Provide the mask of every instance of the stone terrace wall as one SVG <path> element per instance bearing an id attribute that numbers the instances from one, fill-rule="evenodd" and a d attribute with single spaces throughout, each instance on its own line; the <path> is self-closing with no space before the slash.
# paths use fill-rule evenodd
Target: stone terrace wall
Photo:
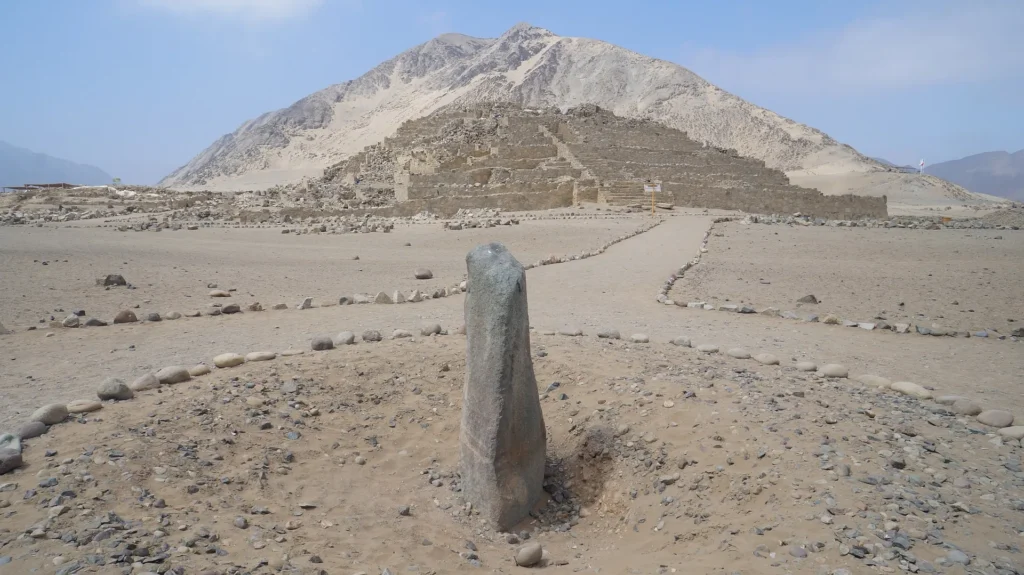
<path id="1" fill-rule="evenodd" d="M 818 218 L 838 219 L 843 220 L 887 217 L 886 197 L 857 196 L 851 194 L 839 196 L 825 195 L 815 190 L 786 190 L 760 191 L 752 189 L 702 189 L 684 188 L 672 190 L 670 186 L 665 191 L 670 192 L 676 205 L 714 209 L 737 210 L 749 213 L 762 214 L 785 214 L 800 213 Z"/>

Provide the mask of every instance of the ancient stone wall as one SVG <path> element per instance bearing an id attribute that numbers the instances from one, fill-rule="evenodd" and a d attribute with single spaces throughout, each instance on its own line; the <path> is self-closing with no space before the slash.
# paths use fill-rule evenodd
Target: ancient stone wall
<path id="1" fill-rule="evenodd" d="M 620 118 L 595 106 L 582 105 L 567 112 L 527 110 L 508 104 L 483 104 L 473 107 L 444 109 L 428 117 L 407 122 L 392 136 L 327 171 L 325 178 L 331 177 L 361 201 L 390 195 L 403 206 L 388 209 L 397 215 L 414 213 L 420 208 L 439 213 L 453 213 L 460 207 L 498 207 L 521 210 L 540 209 L 590 202 L 624 205 L 651 203 L 651 194 L 643 192 L 644 182 L 661 182 L 662 190 L 653 200 L 691 207 L 739 210 L 765 214 L 789 214 L 797 212 L 825 218 L 874 218 L 887 216 L 885 197 L 824 196 L 816 190 L 794 186 L 782 172 L 767 168 L 763 161 L 742 157 L 734 150 L 716 148 L 693 141 L 683 132 L 644 120 Z"/>

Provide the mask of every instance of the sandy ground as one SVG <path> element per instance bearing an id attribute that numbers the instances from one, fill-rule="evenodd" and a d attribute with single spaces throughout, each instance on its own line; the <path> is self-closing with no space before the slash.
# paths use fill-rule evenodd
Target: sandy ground
<path id="1" fill-rule="evenodd" d="M 312 235 L 281 234 L 279 229 L 206 229 L 171 232 L 118 232 L 114 229 L 85 227 L 0 228 L 0 319 L 7 327 L 40 324 L 40 320 L 62 319 L 73 309 L 84 309 L 87 315 L 110 319 L 121 309 L 138 307 L 139 313 L 203 310 L 211 303 L 227 303 L 208 298 L 210 282 L 225 290 L 238 289 L 230 300 L 242 304 L 258 301 L 266 308 L 280 302 L 295 306 L 303 297 L 313 297 L 317 303 L 336 302 L 340 296 L 361 293 L 426 291 L 458 284 L 465 276 L 465 254 L 476 245 L 492 240 L 503 242 L 525 262 L 590 250 L 643 224 L 642 219 L 590 221 L 568 220 L 531 221 L 512 226 L 443 232 L 440 223 L 397 226 L 391 233 Z M 121 274 L 138 289 L 96 287 L 95 279 L 110 274 Z M 432 280 L 415 280 L 413 271 L 422 266 L 434 272 Z"/>
<path id="2" fill-rule="evenodd" d="M 975 230 L 923 231 L 919 230 L 743 225 L 735 222 L 717 226 L 702 262 L 673 287 L 672 297 L 682 301 L 749 303 L 760 309 L 766 307 L 815 313 L 822 317 L 830 313 L 852 321 L 869 322 L 880 317 L 892 323 L 933 324 L 967 331 L 994 330 L 1005 335 L 1024 325 L 1024 304 L 1019 297 L 1024 276 L 1024 233 L 1017 231 Z M 798 304 L 796 299 L 812 293 L 821 303 L 816 305 Z"/>
<path id="3" fill-rule="evenodd" d="M 1020 445 L 1001 441 L 985 426 L 935 405 L 792 369 L 797 360 L 843 363 L 851 372 L 911 381 L 1024 414 L 1017 376 L 1024 368 L 1019 343 L 889 334 L 660 305 L 654 299 L 663 278 L 696 253 L 711 216 L 669 216 L 664 223 L 593 258 L 529 270 L 527 283 L 537 375 L 542 398 L 549 439 L 548 497 L 513 537 L 482 527 L 459 496 L 456 452 L 465 362 L 465 337 L 456 335 L 365 344 L 250 364 L 140 394 L 133 400 L 57 426 L 40 439 L 26 441 L 25 467 L 1 478 L 0 575 L 50 571 L 76 564 L 97 573 L 182 568 L 184 573 L 384 573 L 517 572 L 511 557 L 525 535 L 545 545 L 550 573 L 853 573 L 901 570 L 966 573 L 948 560 L 962 551 L 980 573 L 1013 570 L 1020 536 Z M 127 277 L 152 275 L 154 285 L 181 285 L 151 305 L 190 301 L 203 308 L 209 280 L 227 287 L 274 286 L 289 304 L 304 294 L 336 297 L 351 278 L 327 265 L 337 242 L 361 241 L 359 264 L 394 287 L 427 257 L 436 274 L 460 279 L 469 246 L 502 238 L 523 261 L 595 246 L 611 224 L 590 219 L 453 233 L 426 225 L 389 234 L 285 238 L 263 229 L 125 235 L 98 229 L 4 229 L 0 251 L 16 272 L 2 274 L 4 300 L 35 298 L 43 273 L 85 285 L 65 288 L 88 310 L 122 305 L 91 280 L 120 263 Z M 42 403 L 92 398 L 105 377 L 133 378 L 168 365 L 193 365 L 228 351 L 307 349 L 312 335 L 406 328 L 433 320 L 454 331 L 462 322 L 463 295 L 416 304 L 346 306 L 261 312 L 99 328 L 23 331 L 0 337 L 0 429 L 15 429 Z M 873 236 L 837 235 L 806 242 L 803 254 L 765 252 L 762 260 L 787 261 L 785 275 L 821 272 L 823 259 L 839 270 L 866 268 L 869 257 L 846 264 L 850 250 L 822 258 L 825 241 L 893 257 L 876 244 L 891 231 L 856 230 Z M 713 269 L 716 250 L 750 232 L 772 236 L 725 253 L 799 243 L 805 228 L 727 225 L 705 256 Z M 949 243 L 945 232 L 906 232 L 904 251 L 949 256 L 956 250 L 1006 249 L 1015 240 Z M 700 342 L 776 354 L 783 365 L 767 366 L 664 343 L 681 334 Z M 607 327 L 651 336 L 651 345 L 597 340 L 596 331 Z M 30 245 L 69 253 L 67 266 L 31 264 Z M 843 277 L 870 292 L 878 274 Z M 581 327 L 584 338 L 544 334 L 567 325 Z M 900 265 L 926 276 L 932 263 L 907 260 Z M 787 288 L 780 270 L 770 288 Z M 962 285 L 977 300 L 977 282 Z M 27 298 L 10 298 L 19 285 Z M 639 227 L 640 215 L 621 229 Z"/>
<path id="4" fill-rule="evenodd" d="M 184 568 L 186 573 L 391 573 L 524 572 L 511 559 L 524 538 L 542 543 L 547 554 L 545 573 L 863 573 L 871 562 L 894 570 L 910 556 L 918 569 L 964 574 L 962 567 L 946 566 L 953 551 L 963 553 L 976 567 L 1014 564 L 1019 543 L 1014 476 L 1003 464 L 1020 447 L 996 446 L 967 419 L 931 414 L 924 404 L 856 384 L 662 344 L 645 345 L 534 335 L 535 368 L 541 399 L 548 436 L 546 494 L 533 515 L 507 534 L 482 527 L 460 494 L 457 455 L 465 338 L 457 336 L 363 344 L 239 367 L 154 391 L 56 427 L 25 450 L 31 464 L 7 479 L 19 488 L 1 493 L 0 555 L 11 559 L 0 573 L 52 572 L 55 562 L 105 573 L 136 562 L 135 573 L 159 567 Z M 68 489 L 59 510 L 42 503 Z M 15 537 L 38 530 L 41 537 Z"/>

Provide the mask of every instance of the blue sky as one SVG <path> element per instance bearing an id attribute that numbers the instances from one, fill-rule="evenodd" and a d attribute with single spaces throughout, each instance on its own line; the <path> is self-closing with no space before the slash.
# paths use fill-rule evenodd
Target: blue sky
<path id="1" fill-rule="evenodd" d="M 644 2 L 520 0 L 514 2 L 369 0 L 3 0 L 0 4 L 0 140 L 102 168 L 127 182 L 153 183 L 250 117 L 285 106 L 315 90 L 356 77 L 399 52 L 447 31 L 492 38 L 522 20 L 560 34 L 596 38 L 688 67 L 710 81 L 754 103 L 820 129 L 867 154 L 902 163 L 937 162 L 984 151 L 1024 149 L 1024 0 L 801 1 Z"/>

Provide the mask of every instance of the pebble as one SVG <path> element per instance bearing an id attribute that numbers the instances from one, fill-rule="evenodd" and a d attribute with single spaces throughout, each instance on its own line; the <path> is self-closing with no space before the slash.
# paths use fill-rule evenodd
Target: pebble
<path id="1" fill-rule="evenodd" d="M 45 405 L 36 410 L 30 417 L 30 421 L 40 422 L 46 425 L 53 425 L 61 422 L 65 420 L 69 414 L 66 405 L 53 403 Z"/>
<path id="2" fill-rule="evenodd" d="M 414 335 L 412 333 L 406 330 L 402 329 L 395 329 L 392 334 L 392 339 L 397 339 L 410 338 Z"/>
<path id="3" fill-rule="evenodd" d="M 69 414 L 86 413 L 97 411 L 103 407 L 99 401 L 89 400 L 75 400 L 68 403 L 67 407 Z M 128 391 L 131 392 L 130 388 Z"/>
<path id="4" fill-rule="evenodd" d="M 152 322 L 158 322 L 162 321 L 162 318 L 158 312 L 148 312 L 145 317 L 145 321 Z"/>
<path id="5" fill-rule="evenodd" d="M 632 343 L 649 343 L 649 338 L 646 334 L 638 333 L 632 335 L 630 339 Z"/>
<path id="6" fill-rule="evenodd" d="M 113 320 L 113 323 L 116 324 L 133 323 L 138 321 L 136 316 L 134 312 L 130 310 L 122 310 L 116 314 Z"/>
<path id="7" fill-rule="evenodd" d="M 134 391 L 145 391 L 159 388 L 160 382 L 155 375 L 151 373 L 148 373 L 138 378 L 128 386 Z"/>
<path id="8" fill-rule="evenodd" d="M 795 364 L 795 368 L 800 371 L 805 372 L 812 372 L 817 371 L 818 367 L 815 363 L 806 361 L 802 361 Z"/>
<path id="9" fill-rule="evenodd" d="M 271 351 L 257 351 L 248 353 L 245 357 L 245 361 L 250 362 L 270 361 L 276 358 L 277 354 Z"/>
<path id="10" fill-rule="evenodd" d="M 182 314 L 181 313 L 176 311 L 172 311 L 163 315 L 163 319 L 170 320 L 176 320 L 181 318 Z"/>
<path id="11" fill-rule="evenodd" d="M 889 389 L 892 383 L 891 380 L 880 376 L 872 375 L 862 375 L 857 378 L 857 380 L 865 385 L 879 389 Z"/>
<path id="12" fill-rule="evenodd" d="M 999 429 L 997 433 L 1002 437 L 1016 440 L 1020 440 L 1024 439 L 1024 426 L 1011 426 Z"/>
<path id="13" fill-rule="evenodd" d="M 74 328 L 79 326 L 80 322 L 80 318 L 75 315 L 68 315 L 62 322 L 63 327 L 70 328 Z"/>
<path id="14" fill-rule="evenodd" d="M 334 349 L 334 343 L 332 338 L 328 336 L 323 335 L 312 338 L 311 342 L 311 349 L 314 351 L 322 351 Z"/>
<path id="15" fill-rule="evenodd" d="M 214 289 L 209 292 L 209 297 L 216 298 L 222 298 L 231 297 L 231 295 L 227 290 Z"/>
<path id="16" fill-rule="evenodd" d="M 742 348 L 730 348 L 726 353 L 731 357 L 738 359 L 750 359 L 751 355 L 748 351 Z"/>
<path id="17" fill-rule="evenodd" d="M 228 368 L 238 366 L 245 362 L 245 358 L 241 355 L 236 353 L 229 353 L 231 352 L 218 355 L 213 358 L 214 365 L 218 368 Z"/>
<path id="18" fill-rule="evenodd" d="M 208 365 L 200 363 L 188 369 L 188 372 L 191 377 L 197 377 L 211 373 L 211 369 Z"/>
<path id="19" fill-rule="evenodd" d="M 1014 415 L 1004 410 L 986 410 L 977 415 L 978 422 L 991 427 L 1002 428 L 1008 427 L 1012 425 L 1014 421 Z"/>
<path id="20" fill-rule="evenodd" d="M 826 377 L 833 378 L 847 378 L 849 373 L 845 366 L 838 364 L 827 364 L 821 367 L 821 374 Z"/>
<path id="21" fill-rule="evenodd" d="M 523 567 L 530 567 L 540 562 L 543 555 L 543 548 L 539 542 L 530 542 L 518 549 L 514 558 L 517 565 Z"/>
<path id="22" fill-rule="evenodd" d="M 347 331 L 343 331 L 334 337 L 334 341 L 335 345 L 349 345 L 354 344 L 356 340 L 356 336 L 353 332 Z"/>
<path id="23" fill-rule="evenodd" d="M 946 558 L 949 562 L 966 566 L 971 563 L 970 557 L 965 553 L 959 550 L 953 549 L 947 552 Z"/>
<path id="24" fill-rule="evenodd" d="M 436 323 L 425 323 L 421 325 L 420 330 L 421 336 L 427 337 L 433 335 L 438 335 L 442 333 L 442 328 L 440 324 Z"/>
<path id="25" fill-rule="evenodd" d="M 933 394 L 922 386 L 912 382 L 899 381 L 891 384 L 890 389 L 899 393 L 920 399 L 930 399 Z"/>
<path id="26" fill-rule="evenodd" d="M 698 345 L 696 349 L 700 352 L 709 354 L 718 353 L 719 349 L 718 345 L 708 344 L 702 344 Z"/>
<path id="27" fill-rule="evenodd" d="M 617 340 L 621 338 L 619 331 L 614 329 L 604 329 L 597 332 L 597 337 L 601 339 L 612 339 Z"/>
<path id="28" fill-rule="evenodd" d="M 762 353 L 754 356 L 754 359 L 758 362 L 764 365 L 778 365 L 780 362 L 778 358 L 772 354 L 768 353 Z"/>
<path id="29" fill-rule="evenodd" d="M 240 304 L 234 303 L 223 306 L 221 310 L 223 314 L 232 314 L 239 313 L 241 310 Z"/>
<path id="30" fill-rule="evenodd" d="M 375 330 L 367 330 L 362 333 L 362 340 L 366 342 L 379 342 L 382 340 L 382 336 L 379 331 Z"/>
<path id="31" fill-rule="evenodd" d="M 432 271 L 426 268 L 417 268 L 414 273 L 414 277 L 421 280 L 432 279 L 433 277 Z"/>
<path id="32" fill-rule="evenodd" d="M 971 400 L 964 398 L 952 402 L 951 409 L 954 413 L 962 415 L 972 416 L 976 416 L 982 413 L 983 409 L 980 405 Z"/>
<path id="33" fill-rule="evenodd" d="M 243 516 L 237 516 L 234 520 L 234 526 L 240 529 L 247 529 L 249 525 L 248 519 Z"/>
<path id="34" fill-rule="evenodd" d="M 22 439 L 30 439 L 38 437 L 48 432 L 49 426 L 39 421 L 30 421 L 22 426 L 17 435 Z"/>
<path id="35" fill-rule="evenodd" d="M 574 337 L 582 336 L 583 332 L 581 328 L 574 326 L 568 326 L 560 329 L 558 332 L 560 335 Z"/>
<path id="36" fill-rule="evenodd" d="M 163 384 L 172 384 L 184 382 L 190 380 L 191 376 L 188 370 L 182 366 L 169 366 L 159 370 L 154 376 Z"/>
<path id="37" fill-rule="evenodd" d="M 128 400 L 134 398 L 134 393 L 123 380 L 112 378 L 108 378 L 97 388 L 97 396 L 101 401 L 112 400 Z M 71 412 L 70 407 L 67 411 Z"/>

